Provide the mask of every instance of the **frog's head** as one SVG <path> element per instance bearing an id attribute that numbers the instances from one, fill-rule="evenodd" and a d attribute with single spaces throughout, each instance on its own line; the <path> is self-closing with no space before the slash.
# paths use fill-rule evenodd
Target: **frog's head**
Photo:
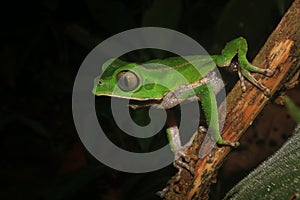
<path id="1" fill-rule="evenodd" d="M 101 76 L 95 79 L 94 84 L 93 93 L 97 96 L 108 96 L 115 97 L 124 98 L 141 101 L 152 100 L 157 100 L 161 99 L 166 92 L 170 91 L 167 87 L 163 86 L 165 84 L 160 84 L 161 81 L 166 81 L 167 72 L 163 73 L 162 71 L 158 70 L 154 67 L 150 68 L 139 64 L 133 63 L 128 63 L 117 59 L 109 63 L 107 61 L 102 68 L 103 72 Z"/>
<path id="2" fill-rule="evenodd" d="M 109 96 L 123 98 L 141 100 L 145 100 L 139 97 L 139 92 L 138 92 L 141 88 L 143 84 L 143 68 L 139 64 L 133 63 L 129 63 L 116 59 L 114 61 L 110 60 L 105 63 L 102 67 L 103 72 L 101 76 L 95 78 L 94 83 L 93 93 L 97 96 Z"/>

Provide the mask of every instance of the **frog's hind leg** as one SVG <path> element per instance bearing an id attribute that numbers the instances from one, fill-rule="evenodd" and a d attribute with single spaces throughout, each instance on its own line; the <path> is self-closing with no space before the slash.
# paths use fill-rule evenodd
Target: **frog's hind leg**
<path id="1" fill-rule="evenodd" d="M 250 71 L 253 72 L 260 73 L 266 76 L 272 76 L 274 72 L 272 70 L 259 68 L 250 64 L 247 59 L 246 57 L 247 51 L 248 49 L 246 40 L 242 37 L 239 37 L 227 43 L 225 47 L 222 51 L 221 55 L 213 55 L 212 58 L 218 67 L 231 67 L 235 68 L 238 72 L 239 77 L 242 83 L 241 85 L 244 92 L 246 88 L 244 81 L 244 77 L 254 85 L 258 88 L 264 92 L 264 94 L 268 96 L 270 94 L 270 90 L 264 86 L 264 85 L 259 82 L 251 75 Z M 234 62 L 234 58 L 237 56 L 238 63 L 236 65 Z"/>

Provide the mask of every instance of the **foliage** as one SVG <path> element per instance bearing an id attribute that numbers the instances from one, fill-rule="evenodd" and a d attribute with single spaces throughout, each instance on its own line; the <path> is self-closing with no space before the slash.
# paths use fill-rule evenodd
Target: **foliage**
<path id="1" fill-rule="evenodd" d="M 225 199 L 232 199 L 230 200 L 239 199 L 294 199 L 299 197 L 300 189 L 300 125 L 295 129 L 294 134 L 277 153 L 264 162 L 251 173 L 231 190 L 226 195 Z M 291 197 L 296 196 L 293 198 Z"/>

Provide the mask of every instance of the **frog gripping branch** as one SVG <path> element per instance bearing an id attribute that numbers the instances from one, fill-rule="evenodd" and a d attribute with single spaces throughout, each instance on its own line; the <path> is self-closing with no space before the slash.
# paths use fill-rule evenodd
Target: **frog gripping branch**
<path id="1" fill-rule="evenodd" d="M 216 98 L 216 94 L 220 91 L 220 87 L 215 74 L 216 65 L 219 67 L 229 67 L 236 71 L 241 81 L 242 92 L 246 90 L 245 82 L 245 78 L 255 86 L 261 90 L 266 96 L 270 96 L 270 90 L 255 79 L 250 72 L 260 73 L 266 76 L 273 76 L 273 70 L 259 68 L 250 64 L 246 58 L 247 48 L 247 43 L 244 38 L 240 37 L 227 43 L 220 55 L 214 55 L 209 58 L 205 56 L 174 57 L 161 60 L 153 60 L 143 64 L 129 63 L 116 59 L 113 62 L 109 61 L 103 67 L 104 72 L 101 77 L 96 77 L 93 92 L 96 96 L 108 96 L 135 100 L 136 104 L 132 104 L 129 106 L 135 109 L 143 107 L 154 107 L 164 109 L 169 109 L 176 106 L 185 101 L 200 101 L 204 112 L 207 124 L 211 127 L 210 135 L 217 144 L 222 145 L 237 146 L 237 143 L 233 143 L 222 139 L 219 126 L 219 117 Z M 178 127 L 175 124 L 167 129 L 168 138 L 175 156 L 174 166 L 179 169 L 179 173 L 178 180 L 180 177 L 180 167 L 189 168 L 182 162 L 178 162 L 180 157 L 186 157 L 184 151 L 193 141 L 193 137 L 184 147 L 181 144 Z M 172 80 L 173 73 L 168 69 L 171 68 L 185 77 L 185 80 L 178 79 L 175 75 Z M 196 70 L 192 64 L 203 65 L 203 67 Z M 146 68 L 142 65 L 150 65 L 155 67 Z M 187 169 L 192 173 L 194 169 Z M 199 152 L 200 158 L 202 158 L 201 152 Z M 156 82 L 160 84 L 152 84 Z M 192 61 L 192 63 L 186 60 Z"/>

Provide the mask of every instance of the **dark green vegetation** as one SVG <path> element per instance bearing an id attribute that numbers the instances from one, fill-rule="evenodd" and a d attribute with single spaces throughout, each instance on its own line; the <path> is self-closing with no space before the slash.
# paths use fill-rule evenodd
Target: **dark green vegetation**
<path id="1" fill-rule="evenodd" d="M 287 143 L 273 156 L 264 162 L 237 185 L 226 195 L 225 199 L 293 199 L 298 199 L 300 191 L 300 182 L 299 184 L 300 176 L 300 129 L 298 124 L 293 136 Z"/>

